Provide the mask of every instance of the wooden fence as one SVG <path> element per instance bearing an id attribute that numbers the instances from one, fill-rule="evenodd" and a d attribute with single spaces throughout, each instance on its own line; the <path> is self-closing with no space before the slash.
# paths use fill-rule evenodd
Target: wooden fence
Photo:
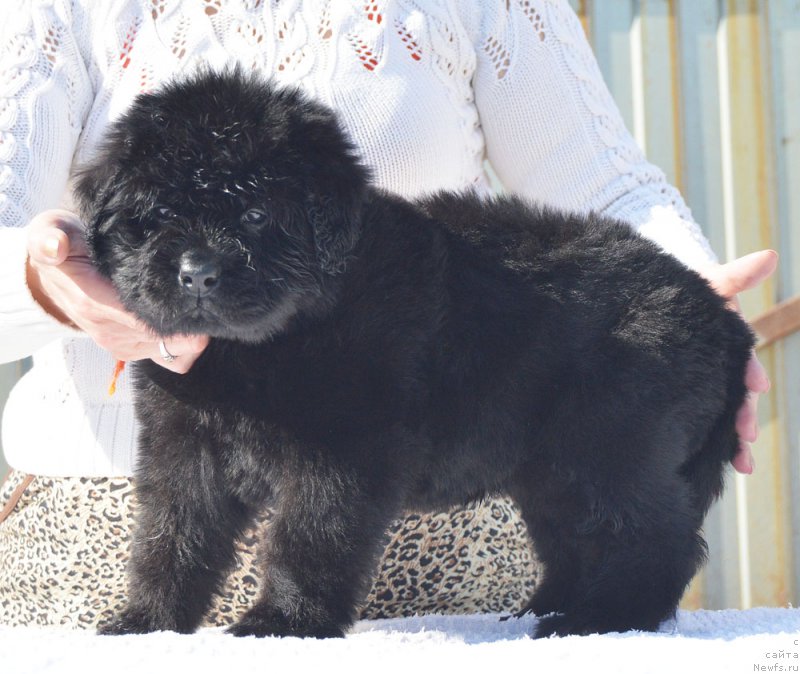
<path id="1" fill-rule="evenodd" d="M 709 565 L 685 599 L 685 606 L 714 608 L 798 604 L 800 589 L 800 332 L 800 256 L 800 0 L 571 0 L 595 49 L 600 66 L 630 128 L 650 159 L 679 187 L 721 259 L 729 259 L 763 248 L 777 249 L 782 257 L 778 274 L 770 283 L 743 296 L 743 310 L 765 337 L 759 352 L 774 385 L 760 404 L 760 438 L 755 448 L 757 470 L 753 476 L 732 478 L 724 501 L 713 511 L 706 530 L 711 550 Z"/>

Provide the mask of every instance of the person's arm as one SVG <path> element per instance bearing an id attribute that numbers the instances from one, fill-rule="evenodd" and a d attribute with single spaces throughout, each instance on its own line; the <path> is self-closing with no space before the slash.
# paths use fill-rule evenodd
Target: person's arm
<path id="1" fill-rule="evenodd" d="M 36 214 L 59 203 L 66 189 L 72 158 L 84 120 L 90 109 L 93 93 L 75 34 L 81 26 L 73 27 L 70 2 L 56 2 L 48 6 L 43 3 L 14 3 L 6 9 L 0 30 L 0 60 L 2 108 L 0 112 L 0 363 L 26 357 L 55 338 L 78 334 L 34 299 L 28 284 L 28 232 L 26 226 Z"/>
<path id="2" fill-rule="evenodd" d="M 475 96 L 490 162 L 506 188 L 552 206 L 584 212 L 592 210 L 623 220 L 694 269 L 717 259 L 678 191 L 668 183 L 662 171 L 648 162 L 625 126 L 618 109 L 607 88 L 577 16 L 565 1 L 536 3 L 536 11 L 527 11 L 517 3 L 486 3 L 480 33 L 476 38 L 477 68 L 475 78 Z"/>
<path id="3" fill-rule="evenodd" d="M 26 280 L 26 262 L 28 255 L 28 233 L 25 228 L 5 227 L 0 229 L 0 363 L 10 362 L 26 357 L 51 341 L 66 336 L 74 336 L 77 332 L 50 315 L 31 295 Z"/>

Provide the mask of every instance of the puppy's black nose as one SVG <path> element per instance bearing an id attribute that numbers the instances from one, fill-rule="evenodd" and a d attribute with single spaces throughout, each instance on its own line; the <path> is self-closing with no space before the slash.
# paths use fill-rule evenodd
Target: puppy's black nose
<path id="1" fill-rule="evenodd" d="M 195 252 L 186 252 L 181 257 L 179 261 L 180 268 L 178 278 L 180 284 L 187 293 L 201 297 L 209 294 L 215 290 L 219 284 L 221 270 L 219 266 L 210 256 Z"/>

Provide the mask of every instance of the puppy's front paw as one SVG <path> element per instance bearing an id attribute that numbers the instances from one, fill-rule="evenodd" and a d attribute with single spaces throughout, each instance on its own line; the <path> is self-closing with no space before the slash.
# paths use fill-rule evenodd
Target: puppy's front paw
<path id="1" fill-rule="evenodd" d="M 107 635 L 142 634 L 158 631 L 177 631 L 173 624 L 169 624 L 163 618 L 144 608 L 128 606 L 108 621 L 100 624 L 98 628 L 98 634 Z"/>
<path id="2" fill-rule="evenodd" d="M 332 624 L 299 624 L 289 620 L 286 616 L 272 607 L 260 606 L 255 606 L 245 613 L 240 620 L 226 630 L 227 632 L 236 636 L 254 636 L 258 637 L 275 636 L 281 637 L 286 636 L 321 638 L 340 638 L 344 636 L 342 628 Z"/>

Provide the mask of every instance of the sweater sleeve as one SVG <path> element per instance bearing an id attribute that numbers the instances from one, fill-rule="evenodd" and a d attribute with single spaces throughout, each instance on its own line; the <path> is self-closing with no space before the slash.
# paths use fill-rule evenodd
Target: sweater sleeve
<path id="1" fill-rule="evenodd" d="M 28 356 L 49 342 L 61 337 L 74 336 L 79 332 L 64 325 L 47 314 L 33 298 L 28 290 L 25 271 L 27 231 L 23 228 L 0 227 L 0 363 L 10 362 Z"/>
<path id="2" fill-rule="evenodd" d="M 553 206 L 580 211 L 592 210 L 629 222 L 633 227 L 692 268 L 717 260 L 677 189 L 670 185 L 662 171 L 647 161 L 627 129 L 608 89 L 577 17 L 565 0 L 540 0 L 536 2 L 486 3 L 476 44 L 475 96 L 487 147 L 488 158 L 503 184 L 509 189 Z"/>
<path id="3" fill-rule="evenodd" d="M 65 192 L 75 147 L 93 97 L 88 75 L 75 36 L 83 27 L 73 25 L 72 6 L 65 2 L 41 3 L 13 2 L 5 10 L 0 33 L 0 206 L 0 363 L 26 356 L 53 339 L 74 332 L 51 317 L 34 301 L 25 283 L 26 233 L 24 227 L 34 215 L 46 209 L 58 206 Z"/>

